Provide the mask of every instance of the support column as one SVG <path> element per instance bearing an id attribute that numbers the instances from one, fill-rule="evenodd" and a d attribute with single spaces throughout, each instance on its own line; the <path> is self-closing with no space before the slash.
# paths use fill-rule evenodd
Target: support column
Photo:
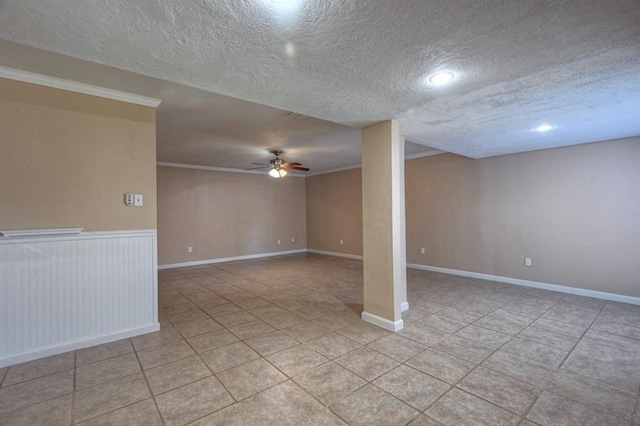
<path id="1" fill-rule="evenodd" d="M 388 121 L 362 129 L 362 171 L 363 219 L 364 309 L 362 315 L 363 320 L 395 332 L 403 328 L 401 313 L 403 307 L 409 308 L 406 302 L 406 244 L 404 190 L 404 140 L 399 133 L 399 124 L 395 121 Z"/>

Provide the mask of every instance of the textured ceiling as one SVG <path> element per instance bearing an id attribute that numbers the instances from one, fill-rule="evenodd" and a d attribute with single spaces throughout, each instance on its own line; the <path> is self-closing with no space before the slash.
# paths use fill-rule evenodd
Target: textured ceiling
<path id="1" fill-rule="evenodd" d="M 189 161 L 204 159 L 208 139 L 224 152 L 249 139 L 248 150 L 281 144 L 294 155 L 296 148 L 325 152 L 328 163 L 343 158 L 338 147 L 349 146 L 352 130 L 310 118 L 293 123 L 281 114 L 288 111 L 356 127 L 388 119 L 399 119 L 402 133 L 410 141 L 476 158 L 480 157 L 640 135 L 640 2 L 636 0 L 485 0 L 481 1 L 429 0 L 399 1 L 315 0 L 181 0 L 96 1 L 0 0 L 0 36 L 2 49 L 14 49 L 11 66 L 71 77 L 74 72 L 53 62 L 43 64 L 25 54 L 30 46 L 154 78 L 128 91 L 144 94 L 144 84 L 171 93 L 159 111 L 159 152 Z M 424 83 L 424 78 L 436 70 L 451 70 L 457 76 L 449 86 L 437 88 Z M 128 83 L 101 74 L 91 77 L 118 90 L 141 77 L 130 74 Z M 180 140 L 185 121 L 200 130 L 189 133 L 188 148 Z M 225 117 L 218 123 L 209 123 L 206 113 L 213 110 Z M 542 134 L 531 130 L 544 122 L 555 128 Z M 246 124 L 239 139 L 233 123 Z M 269 109 L 227 97 L 246 100 L 275 108 Z"/>

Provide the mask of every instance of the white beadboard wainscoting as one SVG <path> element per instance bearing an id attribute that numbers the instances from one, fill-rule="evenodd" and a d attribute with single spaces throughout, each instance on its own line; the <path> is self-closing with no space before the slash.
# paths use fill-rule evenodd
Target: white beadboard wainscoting
<path id="1" fill-rule="evenodd" d="M 74 235 L 0 238 L 0 367 L 159 330 L 157 306 L 157 230 L 137 231 L 91 232 Z"/>

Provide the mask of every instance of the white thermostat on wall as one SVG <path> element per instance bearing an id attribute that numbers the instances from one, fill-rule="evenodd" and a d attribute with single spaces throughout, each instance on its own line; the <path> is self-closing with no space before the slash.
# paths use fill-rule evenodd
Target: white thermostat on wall
<path id="1" fill-rule="evenodd" d="M 135 195 L 132 193 L 125 193 L 125 199 L 124 197 L 125 205 L 129 206 L 133 206 L 134 205 L 134 201 Z"/>

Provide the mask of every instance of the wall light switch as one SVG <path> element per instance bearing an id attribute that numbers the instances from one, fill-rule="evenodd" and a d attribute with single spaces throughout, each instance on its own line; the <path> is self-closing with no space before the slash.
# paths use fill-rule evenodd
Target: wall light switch
<path id="1" fill-rule="evenodd" d="M 137 206 L 143 206 L 143 195 L 141 194 L 135 194 L 135 198 L 134 205 Z"/>
<path id="2" fill-rule="evenodd" d="M 296 239 L 295 238 L 291 238 L 291 243 L 295 243 L 296 241 Z"/>
<path id="3" fill-rule="evenodd" d="M 532 266 L 532 262 L 531 258 L 525 258 L 525 263 L 524 261 L 525 266 L 530 267 Z"/>
<path id="4" fill-rule="evenodd" d="M 277 242 L 278 246 L 279 245 L 281 244 L 281 240 L 278 239 Z"/>
<path id="5" fill-rule="evenodd" d="M 421 255 L 425 255 L 426 251 L 425 248 L 420 248 L 420 253 Z"/>
<path id="6" fill-rule="evenodd" d="M 340 240 L 340 245 L 344 245 L 344 240 Z"/>
<path id="7" fill-rule="evenodd" d="M 193 247 L 189 246 L 187 249 L 188 253 L 192 253 L 193 251 Z"/>

